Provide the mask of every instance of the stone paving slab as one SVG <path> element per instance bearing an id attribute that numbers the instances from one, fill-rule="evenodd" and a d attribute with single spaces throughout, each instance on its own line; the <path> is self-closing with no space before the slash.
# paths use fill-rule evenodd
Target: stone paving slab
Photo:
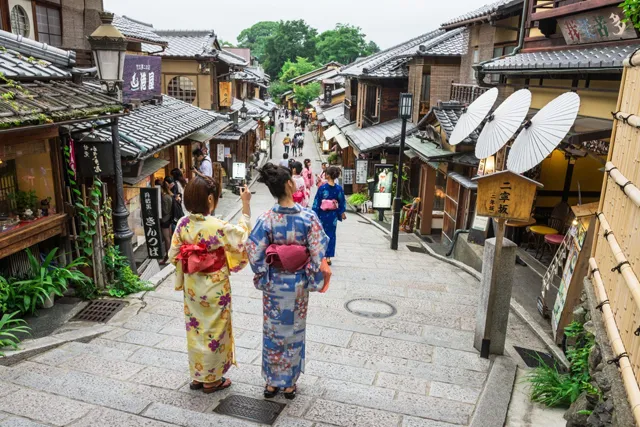
<path id="1" fill-rule="evenodd" d="M 0 422 L 0 427 L 48 427 L 48 425 L 36 422 L 23 418 L 16 417 L 12 417 Z"/>
<path id="2" fill-rule="evenodd" d="M 33 390 L 21 389 L 8 396 L 0 398 L 0 410 L 8 413 L 33 419 L 39 421 L 52 424 L 56 426 L 64 426 L 82 417 L 95 407 L 93 406 L 66 398 Z"/>

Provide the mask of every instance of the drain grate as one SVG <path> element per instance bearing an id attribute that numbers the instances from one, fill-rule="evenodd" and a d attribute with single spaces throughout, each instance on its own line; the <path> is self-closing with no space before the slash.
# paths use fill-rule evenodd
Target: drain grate
<path id="1" fill-rule="evenodd" d="M 422 246 L 418 246 L 406 245 L 408 249 L 412 252 L 414 252 L 426 254 L 428 253 L 427 249 Z"/>
<path id="2" fill-rule="evenodd" d="M 370 298 L 359 298 L 348 301 L 345 305 L 345 309 L 349 312 L 360 317 L 373 318 L 386 318 L 394 316 L 397 312 L 396 308 L 392 305 L 384 301 Z"/>
<path id="3" fill-rule="evenodd" d="M 244 396 L 236 395 L 232 395 L 220 401 L 220 402 L 213 411 L 218 414 L 230 416 L 247 420 L 262 424 L 272 425 L 276 420 L 287 404 L 264 400 L 260 400 Z"/>
<path id="4" fill-rule="evenodd" d="M 534 350 L 515 346 L 513 348 L 515 349 L 528 367 L 532 368 L 536 368 L 544 364 L 552 368 L 556 366 L 555 359 L 549 354 Z"/>
<path id="5" fill-rule="evenodd" d="M 125 303 L 121 301 L 105 300 L 96 300 L 90 302 L 85 308 L 72 318 L 72 320 L 79 321 L 86 321 L 104 323 L 111 319 L 114 315 L 124 307 Z"/>

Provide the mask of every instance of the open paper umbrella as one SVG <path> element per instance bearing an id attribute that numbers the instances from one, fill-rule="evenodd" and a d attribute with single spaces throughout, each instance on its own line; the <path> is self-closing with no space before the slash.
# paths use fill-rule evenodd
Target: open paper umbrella
<path id="1" fill-rule="evenodd" d="M 497 108 L 488 118 L 478 139 L 475 151 L 476 157 L 480 159 L 488 158 L 497 152 L 511 139 L 523 122 L 528 112 L 531 102 L 531 92 L 525 88 L 514 93 Z"/>
<path id="2" fill-rule="evenodd" d="M 580 105 L 580 98 L 575 92 L 567 92 L 556 98 L 540 110 L 525 126 L 516 139 L 510 151 L 507 163 L 507 168 L 516 173 L 523 173 L 531 169 L 540 163 L 557 147 L 567 134 L 573 125 L 577 116 Z"/>
<path id="3" fill-rule="evenodd" d="M 466 110 L 459 119 L 453 131 L 449 140 L 449 145 L 457 145 L 466 139 L 481 123 L 486 117 L 495 103 L 498 95 L 498 88 L 492 88 L 476 99 L 472 104 L 468 106 Z"/>

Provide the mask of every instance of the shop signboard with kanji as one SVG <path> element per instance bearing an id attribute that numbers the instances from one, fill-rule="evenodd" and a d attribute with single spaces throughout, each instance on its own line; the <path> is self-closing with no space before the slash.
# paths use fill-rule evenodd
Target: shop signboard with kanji
<path id="1" fill-rule="evenodd" d="M 629 39 L 633 39 L 637 37 L 636 31 L 631 23 L 623 21 L 625 18 L 621 8 L 616 7 L 610 7 L 558 19 L 558 24 L 567 45 L 572 45 Z"/>
<path id="2" fill-rule="evenodd" d="M 78 174 L 82 177 L 88 177 L 99 176 L 104 177 L 113 176 L 115 172 L 115 168 L 113 156 L 112 144 L 107 142 L 93 141 L 81 141 L 76 143 L 74 149 L 76 157 L 75 165 Z"/>
<path id="3" fill-rule="evenodd" d="M 233 103 L 232 92 L 232 81 L 223 81 L 219 83 L 219 103 L 220 107 L 231 107 Z"/>
<path id="4" fill-rule="evenodd" d="M 367 184 L 368 172 L 368 160 L 356 160 L 356 174 L 355 183 L 358 184 Z"/>
<path id="5" fill-rule="evenodd" d="M 140 196 L 142 203 L 141 207 L 143 224 L 149 259 L 164 259 L 165 255 L 165 250 L 160 222 L 161 221 L 160 198 L 160 187 L 154 187 L 152 188 L 140 188 Z"/>
<path id="6" fill-rule="evenodd" d="M 126 55 L 124 66 L 124 75 L 123 96 L 125 103 L 135 99 L 143 101 L 152 99 L 157 96 L 161 96 L 161 57 L 151 56 Z"/>
<path id="7" fill-rule="evenodd" d="M 478 184 L 477 208 L 476 215 L 509 220 L 524 221 L 530 218 L 534 199 L 537 188 L 541 188 L 542 184 L 520 175 L 514 173 L 510 171 L 504 171 L 482 176 L 474 179 Z"/>

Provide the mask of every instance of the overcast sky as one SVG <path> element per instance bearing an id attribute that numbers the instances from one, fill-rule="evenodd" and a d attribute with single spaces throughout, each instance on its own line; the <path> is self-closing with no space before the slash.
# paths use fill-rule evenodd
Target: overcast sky
<path id="1" fill-rule="evenodd" d="M 387 48 L 438 27 L 440 23 L 491 2 L 491 0 L 447 0 L 443 1 L 413 0 L 325 0 L 319 1 L 263 0 L 104 0 L 105 10 L 153 24 L 157 29 L 214 29 L 220 38 L 235 43 L 237 35 L 244 29 L 260 21 L 304 19 L 307 23 L 321 32 L 334 27 L 336 23 L 348 23 L 361 27 L 369 40 L 374 40 L 382 49 Z"/>

